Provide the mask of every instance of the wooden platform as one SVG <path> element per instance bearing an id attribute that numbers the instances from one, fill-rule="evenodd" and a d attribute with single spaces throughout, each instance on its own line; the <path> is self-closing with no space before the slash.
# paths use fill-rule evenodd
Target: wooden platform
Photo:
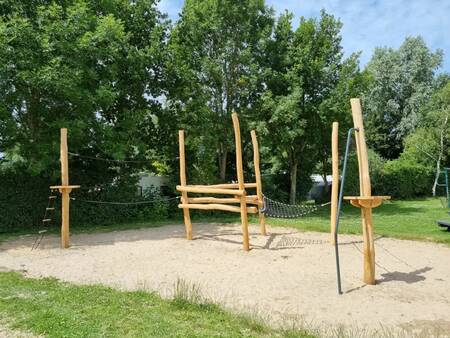
<path id="1" fill-rule="evenodd" d="M 368 197 L 362 196 L 346 196 L 345 195 L 344 200 L 349 200 L 352 205 L 359 208 L 363 207 L 364 208 L 375 208 L 379 206 L 386 200 L 390 200 L 392 198 L 389 196 L 366 196 Z"/>

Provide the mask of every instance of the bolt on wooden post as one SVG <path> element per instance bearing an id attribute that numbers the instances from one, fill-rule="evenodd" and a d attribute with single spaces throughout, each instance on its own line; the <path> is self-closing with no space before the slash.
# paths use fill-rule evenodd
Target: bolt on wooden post
<path id="1" fill-rule="evenodd" d="M 51 186 L 50 189 L 58 189 L 61 194 L 61 216 L 62 220 L 61 225 L 61 248 L 68 248 L 70 245 L 70 194 L 72 190 L 81 187 L 78 185 L 69 185 L 68 147 L 67 136 L 67 128 L 61 128 L 60 133 L 60 152 L 61 174 L 61 185 L 55 186 Z"/>

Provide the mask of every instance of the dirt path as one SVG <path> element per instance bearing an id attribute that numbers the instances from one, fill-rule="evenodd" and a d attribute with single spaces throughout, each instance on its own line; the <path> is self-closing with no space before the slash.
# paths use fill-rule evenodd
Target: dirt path
<path id="1" fill-rule="evenodd" d="M 295 319 L 320 328 L 340 326 L 366 328 L 373 330 L 391 326 L 411 330 L 435 329 L 450 334 L 450 247 L 438 244 L 378 238 L 376 242 L 377 268 L 377 286 L 366 286 L 361 283 L 362 260 L 360 236 L 341 236 L 341 258 L 344 295 L 337 295 L 334 249 L 328 242 L 329 234 L 300 233 L 295 230 L 274 227 L 266 237 L 258 235 L 257 227 L 251 227 L 251 242 L 253 249 L 249 252 L 242 252 L 240 229 L 238 225 L 194 224 L 194 241 L 184 240 L 184 228 L 178 224 L 159 228 L 72 236 L 72 247 L 67 250 L 59 250 L 59 239 L 54 236 L 46 236 L 37 251 L 30 250 L 34 237 L 30 236 L 0 244 L 0 267 L 23 271 L 30 276 L 53 276 L 62 280 L 80 283 L 100 283 L 123 289 L 140 289 L 155 290 L 168 297 L 172 295 L 177 278 L 198 285 L 206 296 L 231 308 L 258 313 L 276 322 Z"/>

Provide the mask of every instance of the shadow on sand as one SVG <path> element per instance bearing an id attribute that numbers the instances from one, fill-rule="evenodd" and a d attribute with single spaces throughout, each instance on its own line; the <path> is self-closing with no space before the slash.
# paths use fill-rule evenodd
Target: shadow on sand
<path id="1" fill-rule="evenodd" d="M 422 275 L 433 269 L 430 267 L 423 267 L 425 268 L 415 270 L 407 273 L 403 272 L 396 271 L 392 272 L 389 272 L 381 274 L 383 278 L 377 281 L 379 284 L 393 281 L 397 281 L 404 282 L 408 284 L 418 283 L 417 282 L 423 281 L 427 278 L 426 277 Z"/>

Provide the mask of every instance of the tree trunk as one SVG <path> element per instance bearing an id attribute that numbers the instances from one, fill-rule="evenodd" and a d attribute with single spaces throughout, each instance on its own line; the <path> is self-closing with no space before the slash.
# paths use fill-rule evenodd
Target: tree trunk
<path id="1" fill-rule="evenodd" d="M 224 182 L 225 182 L 226 178 L 226 173 L 227 155 L 227 151 L 223 143 L 220 144 L 219 157 L 219 176 L 221 181 Z"/>
<path id="2" fill-rule="evenodd" d="M 296 190 L 297 184 L 297 176 L 298 164 L 296 159 L 295 158 L 291 158 L 290 165 L 290 187 L 289 202 L 290 204 L 294 204 L 296 203 L 296 199 L 297 189 Z"/>

